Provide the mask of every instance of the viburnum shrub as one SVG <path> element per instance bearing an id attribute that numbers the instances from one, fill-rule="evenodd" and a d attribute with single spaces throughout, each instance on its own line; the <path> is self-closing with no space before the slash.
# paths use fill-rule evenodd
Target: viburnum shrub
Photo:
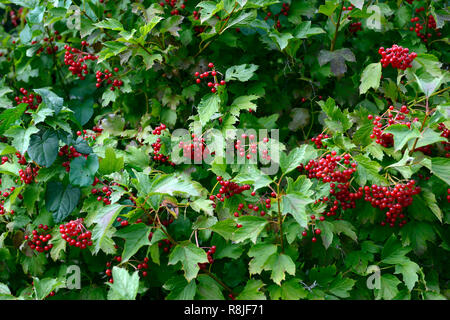
<path id="1" fill-rule="evenodd" d="M 450 208 L 449 59 L 447 8 L 442 1 L 308 1 L 304 0 L 118 1 L 111 0 L 37 1 L 1 1 L 0 60 L 0 299 L 139 299 L 143 300 L 182 299 L 253 300 L 346 299 L 448 299 L 448 273 Z M 81 289 L 71 289 L 68 283 L 73 266 L 79 267 Z M 380 286 L 369 282 L 376 276 Z"/>

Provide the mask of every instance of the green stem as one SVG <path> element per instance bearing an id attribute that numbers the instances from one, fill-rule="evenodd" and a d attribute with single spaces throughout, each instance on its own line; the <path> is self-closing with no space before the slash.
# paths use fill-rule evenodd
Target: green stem
<path id="1" fill-rule="evenodd" d="M 342 1 L 341 4 L 339 11 L 338 19 L 335 30 L 334 36 L 331 44 L 330 51 L 334 51 L 335 47 L 335 45 L 337 38 L 339 28 L 341 20 L 342 13 L 343 9 L 344 1 Z"/>
<path id="2" fill-rule="evenodd" d="M 280 233 L 280 240 L 281 252 L 284 253 L 284 249 L 283 230 L 282 223 L 283 223 L 281 211 L 281 205 L 280 188 L 280 184 L 282 180 L 283 176 L 283 174 L 280 178 L 280 179 L 277 184 L 277 200 L 278 218 L 278 222 Z"/>

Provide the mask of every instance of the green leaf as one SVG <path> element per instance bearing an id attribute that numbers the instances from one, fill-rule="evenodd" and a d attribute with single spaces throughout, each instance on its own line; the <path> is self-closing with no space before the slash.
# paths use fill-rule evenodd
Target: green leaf
<path id="1" fill-rule="evenodd" d="M 349 118 L 348 112 L 346 109 L 343 113 L 335 103 L 335 100 L 329 97 L 326 102 L 322 101 L 318 102 L 322 109 L 328 117 L 325 121 L 326 125 L 334 132 L 338 133 L 342 133 L 346 131 L 351 128 L 352 124 Z"/>
<path id="2" fill-rule="evenodd" d="M 190 178 L 182 175 L 169 174 L 171 175 L 163 175 L 155 177 L 151 182 L 148 190 L 143 191 L 144 193 L 159 194 L 166 194 L 174 196 L 199 197 L 205 194 L 206 190 L 197 182 L 190 180 Z"/>
<path id="3" fill-rule="evenodd" d="M 222 289 L 216 281 L 209 276 L 204 274 L 202 274 L 197 277 L 198 284 L 197 285 L 197 293 L 196 297 L 200 300 L 225 300 L 225 299 L 222 293 Z"/>
<path id="4" fill-rule="evenodd" d="M 34 287 L 34 291 L 38 300 L 42 300 L 46 298 L 53 290 L 64 285 L 64 283 L 60 281 L 57 280 L 59 279 L 51 278 L 39 279 L 34 277 L 33 280 Z"/>
<path id="5" fill-rule="evenodd" d="M 88 99 L 80 100 L 71 100 L 69 106 L 72 111 L 74 111 L 74 115 L 76 119 L 82 126 L 86 124 L 91 118 L 94 112 L 93 108 L 94 102 L 92 98 Z"/>
<path id="6" fill-rule="evenodd" d="M 70 183 L 76 186 L 85 187 L 90 185 L 93 183 L 95 174 L 96 174 L 99 167 L 98 157 L 94 154 L 90 154 L 87 158 L 81 156 L 74 159 L 70 164 L 70 170 L 69 179 Z"/>
<path id="7" fill-rule="evenodd" d="M 81 190 L 69 184 L 65 188 L 61 182 L 50 182 L 47 184 L 46 197 L 46 208 L 48 211 L 53 213 L 53 219 L 55 223 L 59 223 L 65 219 L 69 215 L 70 215 L 77 205 L 81 195 Z"/>
<path id="8" fill-rule="evenodd" d="M 87 223 L 89 224 L 96 223 L 96 225 L 92 231 L 92 239 L 94 242 L 94 253 L 100 252 L 100 248 L 107 253 L 114 253 L 113 246 L 114 244 L 111 239 L 112 233 L 110 229 L 120 213 L 125 206 L 117 203 L 102 207 L 100 210 L 92 213 L 92 216 L 88 216 Z"/>
<path id="9" fill-rule="evenodd" d="M 291 257 L 285 254 L 281 253 L 281 254 L 272 255 L 269 260 L 268 264 L 269 264 L 272 271 L 271 278 L 276 284 L 280 285 L 281 281 L 285 280 L 285 273 L 287 273 L 294 276 L 296 268 L 294 263 Z"/>
<path id="10" fill-rule="evenodd" d="M 36 162 L 39 166 L 50 167 L 56 159 L 58 154 L 58 150 L 59 142 L 57 134 L 54 130 L 48 129 L 41 135 L 35 134 L 30 137 L 30 144 L 27 151 L 32 160 Z"/>
<path id="11" fill-rule="evenodd" d="M 251 101 L 258 99 L 260 97 L 255 95 L 251 95 L 249 96 L 241 96 L 237 98 L 233 101 L 232 106 L 235 106 L 239 108 L 239 110 L 247 110 L 247 111 L 251 109 L 254 111 L 258 110 L 257 109 L 257 105 Z M 236 116 L 240 115 L 237 112 Z"/>
<path id="12" fill-rule="evenodd" d="M 249 271 L 250 275 L 255 274 L 260 274 L 264 270 L 268 270 L 267 265 L 271 256 L 276 254 L 278 249 L 277 245 L 265 243 L 258 243 L 251 248 L 248 252 L 248 256 L 253 258 L 249 263 Z"/>
<path id="13" fill-rule="evenodd" d="M 198 106 L 198 113 L 200 118 L 200 122 L 202 126 L 204 126 L 208 123 L 209 123 L 212 116 L 219 111 L 219 107 L 221 102 L 219 95 L 211 93 L 203 97 L 200 102 Z"/>
<path id="14" fill-rule="evenodd" d="M 32 33 L 29 25 L 27 24 L 22 30 L 19 34 L 20 40 L 23 44 L 27 44 L 31 42 L 32 37 Z"/>
<path id="15" fill-rule="evenodd" d="M 431 160 L 431 168 L 433 173 L 442 180 L 449 185 L 450 185 L 450 158 L 434 157 Z"/>
<path id="16" fill-rule="evenodd" d="M 417 275 L 420 270 L 419 264 L 418 266 L 414 261 L 409 261 L 401 264 L 397 264 L 395 267 L 395 274 L 402 274 L 403 278 L 403 282 L 405 283 L 408 288 L 409 292 L 410 290 L 411 292 L 415 285 L 418 281 L 418 275 Z"/>
<path id="17" fill-rule="evenodd" d="M 253 190 L 257 190 L 261 188 L 269 186 L 273 182 L 271 178 L 267 175 L 262 172 L 254 165 L 245 165 L 241 170 L 238 175 L 231 180 L 240 184 L 250 184 L 253 186 Z"/>
<path id="18" fill-rule="evenodd" d="M 123 169 L 124 165 L 124 158 L 122 157 L 116 157 L 116 155 L 113 148 L 109 147 L 107 147 L 105 151 L 105 157 L 99 160 L 99 172 L 100 174 L 105 175 L 110 174 L 115 172 L 119 172 Z"/>
<path id="19" fill-rule="evenodd" d="M 338 6 L 338 2 L 335 0 L 326 0 L 325 3 L 325 4 L 319 6 L 319 8 L 318 12 L 323 14 L 329 17 L 332 15 L 337 8 Z"/>
<path id="20" fill-rule="evenodd" d="M 42 102 L 49 108 L 55 111 L 55 115 L 59 114 L 63 106 L 64 100 L 64 99 L 60 97 L 51 91 L 45 88 L 40 88 L 42 89 L 34 89 L 33 91 L 42 97 Z"/>
<path id="21" fill-rule="evenodd" d="M 281 209 L 283 214 L 290 213 L 301 227 L 305 228 L 307 227 L 308 217 L 309 216 L 306 210 L 307 205 L 315 201 L 299 192 L 292 192 L 282 196 L 281 203 Z"/>
<path id="22" fill-rule="evenodd" d="M 267 224 L 267 220 L 261 217 L 253 216 L 242 216 L 237 219 L 237 223 L 233 219 L 229 219 L 220 221 L 210 228 L 213 232 L 217 232 L 219 234 L 227 240 L 231 240 L 237 243 L 242 242 L 248 239 L 255 243 L 258 236 L 263 230 Z M 237 228 L 237 224 L 242 224 L 242 228 Z"/>
<path id="23" fill-rule="evenodd" d="M 308 293 L 304 287 L 300 283 L 301 279 L 294 278 L 284 282 L 280 286 L 274 285 L 270 286 L 268 289 L 270 293 L 271 300 L 280 300 L 278 299 L 287 300 L 298 300 L 303 299 L 307 297 Z"/>
<path id="24" fill-rule="evenodd" d="M 274 31 L 272 31 L 269 35 L 269 37 L 275 41 L 281 51 L 285 49 L 287 47 L 289 40 L 293 38 L 293 35 L 290 33 L 284 32 L 286 33 L 281 33 L 276 30 Z"/>
<path id="25" fill-rule="evenodd" d="M 408 128 L 408 126 L 401 124 L 395 124 L 390 126 L 384 130 L 384 133 L 389 133 L 393 135 L 394 137 L 394 150 L 397 151 L 401 150 L 410 140 L 415 139 L 420 137 L 420 133 L 418 129 L 414 127 L 410 128 Z"/>
<path id="26" fill-rule="evenodd" d="M 382 168 L 379 163 L 370 159 L 363 155 L 357 155 L 353 157 L 358 164 L 357 169 L 358 176 L 357 178 L 359 185 L 365 185 L 367 181 L 378 184 L 385 184 L 387 183 L 386 179 L 379 174 L 380 169 Z"/>
<path id="27" fill-rule="evenodd" d="M 338 276 L 334 279 L 330 285 L 329 290 L 331 293 L 341 298 L 347 298 L 350 296 L 349 292 L 353 287 L 356 282 L 355 280 L 349 278 L 345 278 L 341 275 L 343 274 L 338 274 Z"/>
<path id="28" fill-rule="evenodd" d="M 19 126 L 12 126 L 3 134 L 7 137 L 13 138 L 12 145 L 14 147 L 22 154 L 24 154 L 28 148 L 29 146 L 31 134 L 32 135 L 35 133 L 39 132 L 39 129 L 33 126 L 26 129 L 23 128 Z"/>
<path id="29" fill-rule="evenodd" d="M 381 299 L 388 300 L 392 300 L 398 293 L 399 292 L 397 287 L 400 283 L 399 279 L 393 275 L 389 274 L 383 274 L 380 278 L 380 289 L 375 289 L 376 296 L 375 296 L 377 300 Z"/>
<path id="30" fill-rule="evenodd" d="M 185 278 L 181 276 L 173 277 L 164 284 L 163 287 L 166 290 L 170 291 L 166 298 L 168 300 L 193 300 L 195 296 L 197 288 L 196 282 L 194 281 L 187 282 Z"/>
<path id="31" fill-rule="evenodd" d="M 412 221 L 407 224 L 401 229 L 400 233 L 402 237 L 402 241 L 403 245 L 410 245 L 413 249 L 416 254 L 420 255 L 424 253 L 427 249 L 427 241 L 433 242 L 436 238 L 433 226 L 425 222 L 420 222 Z"/>
<path id="32" fill-rule="evenodd" d="M 225 27 L 220 34 L 221 34 L 226 30 L 232 27 L 235 28 L 241 27 L 245 27 L 249 24 L 256 20 L 257 14 L 257 10 L 251 10 L 249 11 L 241 11 L 237 14 L 232 16 L 231 17 Z"/>
<path id="33" fill-rule="evenodd" d="M 197 277 L 199 269 L 198 263 L 204 263 L 208 262 L 206 252 L 198 247 L 190 241 L 183 241 L 176 246 L 172 251 L 169 257 L 169 265 L 178 264 L 176 263 L 181 262 L 185 275 L 188 282 Z"/>
<path id="34" fill-rule="evenodd" d="M 261 290 L 261 289 L 264 285 L 264 284 L 261 280 L 257 280 L 249 279 L 247 283 L 242 291 L 236 298 L 236 300 L 266 300 L 266 296 L 265 295 Z"/>
<path id="35" fill-rule="evenodd" d="M 107 19 L 94 24 L 96 26 L 100 28 L 108 29 L 116 31 L 123 31 L 124 29 L 122 24 L 117 20 L 113 18 L 107 18 Z"/>
<path id="36" fill-rule="evenodd" d="M 204 199 L 200 198 L 190 203 L 189 202 L 190 207 L 195 211 L 200 213 L 202 211 L 207 214 L 211 216 L 213 216 L 214 212 L 214 208 L 213 208 L 210 200 L 208 199 Z"/>
<path id="37" fill-rule="evenodd" d="M 432 144 L 443 141 L 447 141 L 446 138 L 441 136 L 441 133 L 439 133 L 430 128 L 426 128 L 420 133 L 420 137 L 417 141 L 416 146 L 415 144 L 415 149 Z M 409 143 L 409 149 L 411 150 L 414 144 L 415 140 L 410 140 Z"/>
<path id="38" fill-rule="evenodd" d="M 294 37 L 297 38 L 302 39 L 306 39 L 308 36 L 322 33 L 326 32 L 323 29 L 319 28 L 311 28 L 311 21 L 302 21 L 295 29 L 293 33 Z"/>
<path id="39" fill-rule="evenodd" d="M 137 223 L 139 224 L 134 224 L 122 229 L 115 232 L 114 236 L 119 237 L 125 239 L 124 249 L 122 255 L 122 263 L 127 262 L 142 246 L 150 245 L 149 237 L 151 229 L 143 223 Z"/>
<path id="40" fill-rule="evenodd" d="M 221 10 L 223 6 L 222 2 L 217 3 L 212 1 L 202 1 L 195 6 L 201 8 L 200 17 L 200 21 L 202 24 L 207 20 L 211 18 L 214 14 Z"/>
<path id="41" fill-rule="evenodd" d="M 108 282 L 107 284 L 110 286 L 110 290 L 108 293 L 108 300 L 135 300 L 138 293 L 139 285 L 139 272 L 135 271 L 131 276 L 126 269 L 114 266 L 112 270 L 112 277 L 114 281 L 112 284 Z"/>
<path id="42" fill-rule="evenodd" d="M 325 221 L 319 221 L 321 222 L 317 222 L 317 226 L 319 227 L 321 231 L 320 235 L 325 249 L 328 249 L 332 242 L 334 237 L 333 232 L 334 234 L 334 226 L 331 222 Z"/>
<path id="43" fill-rule="evenodd" d="M 45 6 L 34 6 L 33 10 L 30 11 L 28 15 L 28 21 L 32 24 L 37 24 L 42 22 L 43 18 L 46 8 Z"/>
<path id="44" fill-rule="evenodd" d="M 344 48 L 334 51 L 322 50 L 319 52 L 318 59 L 319 65 L 322 66 L 330 62 L 330 68 L 336 77 L 341 77 L 346 73 L 347 69 L 346 61 L 353 62 L 357 61 L 352 51 L 348 48 Z"/>
<path id="45" fill-rule="evenodd" d="M 430 97 L 440 86 L 445 78 L 445 75 L 441 75 L 440 77 L 432 76 L 428 76 L 425 78 L 417 76 L 418 75 L 414 73 L 414 75 L 419 85 L 420 90 L 428 97 Z"/>
<path id="46" fill-rule="evenodd" d="M 343 220 L 333 220 L 332 223 L 334 227 L 334 233 L 338 234 L 338 235 L 342 233 L 347 236 L 351 238 L 352 240 L 357 241 L 356 229 L 355 228 L 351 223 L 351 222 Z"/>
<path id="47" fill-rule="evenodd" d="M 25 111 L 28 104 L 22 103 L 17 106 L 17 107 L 4 110 L 0 115 L 0 134 L 2 134 L 7 130 L 18 120 L 19 120 Z M 0 92 L 1 94 L 1 89 Z"/>
<path id="48" fill-rule="evenodd" d="M 412 250 L 408 247 L 403 247 L 401 243 L 398 241 L 394 235 L 392 235 L 385 244 L 381 254 L 381 258 L 383 263 L 392 264 L 399 264 L 409 262 L 409 258 L 405 255 Z"/>
<path id="49" fill-rule="evenodd" d="M 150 31 L 160 22 L 163 18 L 159 16 L 153 16 L 151 20 L 139 29 L 141 36 L 142 39 L 146 39 L 145 38 Z"/>
<path id="50" fill-rule="evenodd" d="M 301 164 L 306 164 L 310 160 L 317 157 L 317 152 L 315 148 L 309 145 L 305 144 L 300 147 L 295 148 L 290 151 L 289 155 L 287 155 L 283 152 L 281 153 L 280 160 L 280 166 L 284 174 L 286 174 L 294 170 Z"/>
<path id="51" fill-rule="evenodd" d="M 368 65 L 363 71 L 361 77 L 361 83 L 359 88 L 360 92 L 360 94 L 363 94 L 367 92 L 369 88 L 374 88 L 375 90 L 379 88 L 382 71 L 381 64 L 382 63 L 378 62 L 377 63 L 373 63 Z"/>
<path id="52" fill-rule="evenodd" d="M 225 80 L 228 81 L 233 80 L 237 80 L 243 82 L 245 82 L 249 80 L 253 77 L 254 73 L 259 67 L 259 66 L 252 64 L 241 64 L 243 65 L 239 65 L 233 66 L 227 69 L 225 75 Z"/>

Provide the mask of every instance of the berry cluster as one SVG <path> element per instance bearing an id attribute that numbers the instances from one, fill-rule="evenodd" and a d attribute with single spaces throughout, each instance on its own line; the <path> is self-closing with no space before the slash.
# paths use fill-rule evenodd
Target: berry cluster
<path id="1" fill-rule="evenodd" d="M 428 39 L 432 37 L 431 31 L 433 31 L 437 37 L 441 37 L 442 33 L 438 31 L 435 19 L 431 14 L 427 18 L 423 17 L 421 22 L 418 22 L 421 20 L 418 16 L 411 18 L 410 22 L 414 25 L 409 28 L 410 31 L 414 31 L 416 33 L 417 37 L 421 38 L 423 42 L 428 42 Z M 416 8 L 416 13 L 420 13 L 426 9 L 423 7 L 417 9 Z"/>
<path id="2" fill-rule="evenodd" d="M 368 115 L 368 119 L 373 121 L 374 129 L 373 127 L 373 132 L 370 136 L 370 138 L 375 139 L 376 137 L 376 143 L 381 145 L 387 148 L 393 146 L 394 141 L 393 139 L 393 135 L 389 133 L 384 133 L 384 130 L 390 126 L 396 124 L 404 124 L 410 128 L 411 124 L 410 120 L 405 117 L 410 113 L 406 105 L 401 106 L 400 110 L 395 109 L 392 105 L 380 116 Z M 414 117 L 413 122 L 419 121 L 418 119 Z"/>
<path id="3" fill-rule="evenodd" d="M 315 227 L 315 216 L 313 215 L 311 215 L 311 222 L 312 220 L 311 227 L 311 234 L 313 235 L 310 241 L 314 243 L 317 242 L 317 238 L 314 236 L 317 235 L 317 236 L 321 234 L 321 229 Z M 302 231 L 302 237 L 305 238 L 308 236 L 308 229 L 306 229 Z"/>
<path id="4" fill-rule="evenodd" d="M 215 202 L 216 198 L 221 202 L 224 202 L 224 198 L 228 199 L 233 196 L 239 194 L 240 194 L 245 191 L 250 189 L 250 185 L 243 185 L 241 186 L 231 181 L 225 181 L 222 176 L 219 176 L 215 179 L 220 183 L 221 187 L 218 194 L 214 195 L 212 195 L 209 197 L 211 201 L 213 201 L 212 205 L 214 209 L 216 206 Z"/>
<path id="5" fill-rule="evenodd" d="M 61 233 L 61 237 L 71 246 L 77 247 L 81 249 L 85 249 L 89 246 L 94 245 L 91 239 L 92 233 L 86 229 L 86 228 L 83 224 L 83 218 L 79 218 L 79 219 L 71 221 L 65 224 L 61 224 L 59 227 L 59 232 Z"/>
<path id="6" fill-rule="evenodd" d="M 193 19 L 195 20 L 199 20 L 200 18 L 200 10 L 196 11 L 193 11 Z"/>
<path id="7" fill-rule="evenodd" d="M 450 188 L 448 188 L 447 191 L 447 196 L 446 199 L 447 197 L 447 202 L 450 203 Z"/>
<path id="8" fill-rule="evenodd" d="M 393 187 L 379 186 L 375 184 L 371 186 L 364 186 L 364 200 L 370 202 L 373 207 L 377 207 L 382 210 L 387 208 L 385 221 L 380 222 L 383 227 L 388 223 L 390 227 L 394 227 L 397 221 L 400 228 L 407 223 L 406 216 L 402 209 L 411 205 L 413 201 L 412 196 L 421 192 L 421 188 L 419 186 L 415 186 L 415 180 L 410 180 L 405 184 L 399 183 Z"/>
<path id="9" fill-rule="evenodd" d="M 9 13 L 11 21 L 11 22 L 15 28 L 16 27 L 19 25 L 21 18 L 26 24 L 26 21 L 24 17 L 22 17 L 23 7 L 22 7 L 18 9 L 17 13 L 13 10 L 12 9 Z"/>
<path id="10" fill-rule="evenodd" d="M 383 57 L 380 60 L 384 69 L 391 64 L 393 68 L 404 70 L 412 67 L 411 62 L 417 57 L 417 53 L 414 52 L 410 53 L 408 48 L 404 48 L 395 44 L 390 48 L 379 47 L 378 53 Z"/>
<path id="11" fill-rule="evenodd" d="M 37 230 L 33 230 L 31 236 L 25 235 L 24 239 L 28 241 L 28 245 L 32 250 L 36 250 L 37 252 L 41 252 L 48 251 L 53 248 L 53 244 L 47 244 L 50 239 L 52 239 L 52 235 L 50 233 L 49 226 L 40 224 Z"/>
<path id="12" fill-rule="evenodd" d="M 311 138 L 311 141 L 315 143 L 317 149 L 326 148 L 328 147 L 326 146 L 324 146 L 322 142 L 323 139 L 326 139 L 330 137 L 326 134 L 322 134 L 322 133 L 315 137 Z"/>
<path id="13" fill-rule="evenodd" d="M 175 165 L 176 164 L 171 161 L 170 161 L 168 156 L 162 155 L 164 154 L 160 153 L 161 147 L 161 140 L 158 136 L 155 143 L 151 144 L 154 153 L 153 154 L 153 160 L 162 163 L 166 163 L 174 167 Z M 167 128 L 165 124 L 161 124 L 155 128 L 152 132 L 153 135 L 161 135 L 162 131 L 166 130 L 166 128 Z"/>
<path id="14" fill-rule="evenodd" d="M 114 260 L 111 262 L 107 262 L 106 265 L 107 269 L 105 271 L 106 276 L 109 278 L 108 281 L 110 284 L 114 283 L 114 280 L 112 276 L 112 262 L 117 262 L 120 263 L 122 262 L 122 260 L 121 256 L 116 256 L 112 259 Z M 118 247 L 119 246 L 115 245 L 115 248 L 118 249 Z"/>
<path id="15" fill-rule="evenodd" d="M 145 277 L 149 276 L 148 275 L 148 273 L 147 269 L 149 268 L 148 264 L 149 260 L 146 256 L 141 264 L 140 262 L 137 266 L 138 270 L 142 272 L 142 276 Z"/>
<path id="16" fill-rule="evenodd" d="M 38 55 L 43 52 L 45 47 L 45 49 L 48 55 L 50 55 L 57 52 L 59 48 L 58 47 L 57 45 L 53 45 L 53 41 L 54 41 L 56 36 L 57 41 L 62 39 L 62 38 L 58 31 L 54 31 L 55 38 L 54 36 L 49 37 L 45 37 L 43 38 L 44 44 L 36 51 L 36 55 Z M 31 43 L 32 45 L 37 44 L 37 40 L 33 40 Z"/>
<path id="17" fill-rule="evenodd" d="M 15 154 L 18 159 L 18 163 L 22 165 L 26 165 L 27 163 L 26 159 L 25 159 L 24 155 L 21 155 L 20 152 L 17 151 Z"/>
<path id="18" fill-rule="evenodd" d="M 74 158 L 76 158 L 82 156 L 82 154 L 78 152 L 75 148 L 76 147 L 66 145 L 62 147 L 61 147 L 58 153 L 59 158 L 60 157 L 64 157 L 68 160 L 64 161 L 63 161 L 62 165 L 68 173 L 70 170 L 70 160 Z"/>
<path id="19" fill-rule="evenodd" d="M 213 80 L 208 82 L 207 85 L 211 88 L 211 92 L 214 93 L 218 90 L 216 88 L 220 85 L 224 85 L 226 84 L 225 80 L 222 80 L 218 81 L 217 76 L 217 74 L 220 74 L 223 79 L 223 75 L 219 72 L 215 70 L 214 64 L 210 62 L 208 65 L 209 68 L 213 70 L 209 71 L 206 71 L 202 73 L 198 72 L 195 72 L 194 76 L 197 78 L 195 83 L 199 84 L 201 83 L 201 79 L 206 78 L 210 76 L 213 77 Z"/>
<path id="20" fill-rule="evenodd" d="M 88 141 L 91 139 L 93 140 L 91 141 L 95 141 L 98 136 L 103 132 L 103 129 L 99 127 L 95 126 L 92 128 L 92 132 L 85 130 L 81 131 L 77 131 L 77 136 L 81 136 L 83 140 Z"/>
<path id="21" fill-rule="evenodd" d="M 450 130 L 446 127 L 444 123 L 440 123 L 438 129 L 442 132 L 441 135 L 443 137 L 447 139 L 447 141 L 442 141 L 441 144 L 443 144 L 444 148 L 444 149 L 446 152 L 445 157 L 450 158 Z"/>
<path id="22" fill-rule="evenodd" d="M 307 172 L 310 179 L 314 178 L 322 181 L 327 183 L 331 182 L 346 183 L 350 178 L 352 174 L 356 171 L 357 163 L 355 162 L 350 162 L 350 154 L 337 155 L 336 151 L 331 151 L 331 153 L 327 154 L 316 160 L 312 159 L 309 162 L 304 168 Z M 331 189 L 329 193 L 333 193 Z"/>
<path id="23" fill-rule="evenodd" d="M 115 220 L 120 223 L 122 227 L 125 227 L 129 225 L 129 221 L 128 220 L 124 220 L 120 217 L 119 217 Z M 103 188 L 105 188 L 104 186 Z"/>
<path id="24" fill-rule="evenodd" d="M 98 59 L 98 56 L 95 56 L 76 48 L 70 47 L 67 43 L 64 47 L 65 51 L 64 63 L 69 66 L 69 71 L 71 71 L 73 75 L 79 76 L 79 79 L 83 80 L 85 79 L 85 75 L 89 73 L 88 67 L 84 61 L 90 60 L 94 61 Z M 81 43 L 83 48 L 88 46 L 88 44 L 84 39 Z"/>
<path id="25" fill-rule="evenodd" d="M 353 34 L 357 33 L 357 32 L 362 30 L 362 23 L 360 22 L 355 22 L 350 24 L 348 30 L 349 28 L 349 32 Z"/>
<path id="26" fill-rule="evenodd" d="M 160 6 L 164 8 L 167 7 L 172 11 L 170 11 L 171 16 L 172 15 L 178 15 L 180 14 L 180 10 L 178 9 L 185 9 L 187 0 L 184 0 L 184 3 L 179 4 L 179 5 L 177 8 L 178 0 L 165 0 L 165 2 L 160 2 Z M 167 3 L 167 6 L 166 5 Z"/>
<path id="27" fill-rule="evenodd" d="M 192 134 L 192 142 L 188 143 L 182 142 L 184 141 L 180 141 L 179 146 L 180 149 L 183 149 L 183 156 L 188 159 L 190 159 L 196 162 L 199 162 L 203 160 L 205 155 L 210 152 L 206 146 L 205 139 L 203 138 L 199 138 L 194 134 Z"/>
<path id="28" fill-rule="evenodd" d="M 319 219 L 323 221 L 325 217 L 336 216 L 338 209 L 346 210 L 348 209 L 355 208 L 356 205 L 355 200 L 361 198 L 363 195 L 361 187 L 353 192 L 349 191 L 351 187 L 350 180 L 354 172 L 356 172 L 357 162 L 350 162 L 351 156 L 348 154 L 337 155 L 336 151 L 333 151 L 317 160 L 310 160 L 306 166 L 300 165 L 297 169 L 301 172 L 306 171 L 307 176 L 311 179 L 317 179 L 330 185 L 329 195 L 317 200 L 316 203 L 329 203 L 328 208 Z M 311 215 L 311 220 L 315 219 L 315 215 Z"/>
<path id="29" fill-rule="evenodd" d="M 266 21 L 271 17 L 273 17 L 275 21 L 275 23 L 274 28 L 279 29 L 281 28 L 281 23 L 279 19 L 280 14 L 281 15 L 288 16 L 288 15 L 290 8 L 289 4 L 287 3 L 283 3 L 282 6 L 280 13 L 276 14 L 274 14 L 269 10 L 264 18 L 265 22 Z"/>
<path id="30" fill-rule="evenodd" d="M 101 188 L 95 188 L 91 189 L 91 194 L 93 195 L 97 195 L 97 201 L 104 201 L 102 202 L 106 205 L 112 204 L 109 198 L 111 196 L 112 192 L 112 190 L 107 186 L 105 185 Z M 92 186 L 96 186 L 100 181 L 96 176 L 92 185 Z M 113 183 L 113 185 L 118 185 L 117 183 Z"/>
<path id="31" fill-rule="evenodd" d="M 208 265 L 209 264 L 213 264 L 214 260 L 212 256 L 216 251 L 216 246 L 211 246 L 209 250 L 207 251 L 207 255 L 208 263 L 199 263 L 198 265 L 202 270 L 207 269 Z"/>
<path id="32" fill-rule="evenodd" d="M 122 85 L 123 87 L 123 81 L 118 79 L 111 79 L 114 75 L 107 69 L 106 68 L 103 72 L 99 70 L 99 71 L 96 72 L 96 82 L 97 80 L 96 87 L 99 88 L 105 80 L 107 84 L 111 85 L 110 90 L 113 91 L 117 88 L 118 90 Z M 120 70 L 116 67 L 112 70 L 116 73 Z"/>
<path id="33" fill-rule="evenodd" d="M 36 110 L 39 106 L 39 105 L 42 101 L 42 97 L 38 95 L 31 93 L 29 93 L 29 95 L 27 90 L 23 88 L 18 89 L 22 95 L 23 95 L 21 99 L 18 95 L 13 99 L 15 100 L 17 104 L 25 103 L 28 104 L 26 108 L 26 110 Z"/>
<path id="34" fill-rule="evenodd" d="M 238 155 L 241 157 L 245 157 L 250 160 L 252 158 L 252 154 L 257 154 L 257 151 L 258 145 L 255 141 L 255 136 L 252 134 L 248 135 L 246 134 L 242 134 L 240 139 L 235 142 L 235 149 L 239 151 Z M 268 150 L 263 148 L 262 152 L 262 156 L 264 160 L 270 161 L 271 158 L 269 154 L 268 156 Z M 243 144 L 243 143 L 247 137 L 249 140 L 249 144 L 247 145 Z M 266 137 L 264 138 L 263 139 L 263 143 L 267 143 L 270 139 Z"/>
<path id="35" fill-rule="evenodd" d="M 2 192 L 0 192 L 0 196 L 5 198 L 0 201 L 0 215 L 4 215 L 6 212 L 4 206 L 6 200 L 9 196 L 15 189 L 15 187 L 10 187 L 10 188 Z M 14 215 L 15 211 L 11 209 L 10 214 L 13 215 Z M 21 200 L 23 198 L 22 195 L 19 194 Z M 1 178 L 0 180 L 0 185 L 1 183 Z"/>
<path id="36" fill-rule="evenodd" d="M 168 253 L 173 246 L 173 244 L 168 239 L 164 239 L 158 242 L 158 247 L 164 249 L 162 250 L 166 253 Z"/>
<path id="37" fill-rule="evenodd" d="M 35 166 L 33 167 L 32 168 L 32 163 L 25 168 L 25 170 L 21 169 L 20 168 L 18 172 L 20 177 L 20 180 L 26 184 L 30 184 L 34 181 L 36 183 L 35 178 L 37 176 L 39 169 L 40 168 Z"/>

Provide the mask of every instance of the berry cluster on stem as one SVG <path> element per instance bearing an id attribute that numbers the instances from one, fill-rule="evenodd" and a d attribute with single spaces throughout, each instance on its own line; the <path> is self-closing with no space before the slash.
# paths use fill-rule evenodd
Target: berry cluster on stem
<path id="1" fill-rule="evenodd" d="M 25 235 L 25 240 L 28 240 L 27 244 L 32 250 L 36 250 L 38 252 L 46 252 L 52 249 L 53 245 L 54 244 L 48 244 L 48 240 L 52 239 L 52 235 L 50 234 L 50 230 L 48 226 L 40 224 L 36 230 L 32 230 L 31 235 Z"/>
<path id="2" fill-rule="evenodd" d="M 379 47 L 378 53 L 383 57 L 380 60 L 384 69 L 390 65 L 394 68 L 402 70 L 405 70 L 412 67 L 411 62 L 417 57 L 417 53 L 414 52 L 410 53 L 408 48 L 404 48 L 395 44 L 390 48 Z"/>

